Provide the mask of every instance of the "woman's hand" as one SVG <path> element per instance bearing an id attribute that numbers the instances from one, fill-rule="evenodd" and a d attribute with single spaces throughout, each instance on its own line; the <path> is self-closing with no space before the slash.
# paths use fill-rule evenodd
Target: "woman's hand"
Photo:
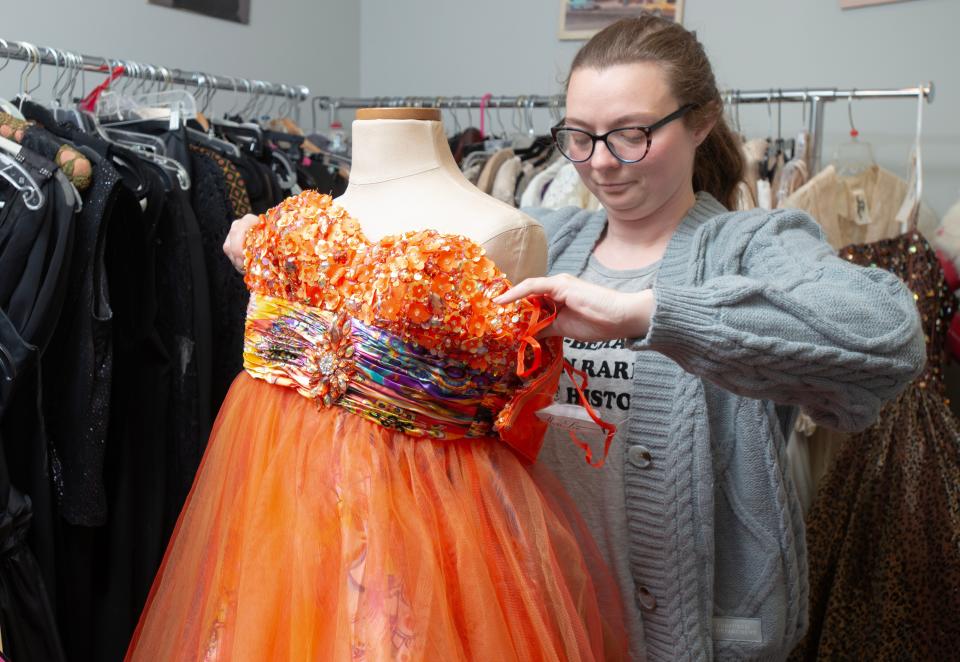
<path id="1" fill-rule="evenodd" d="M 252 228 L 258 220 L 258 216 L 252 214 L 248 214 L 234 221 L 223 245 L 223 251 L 236 269 L 243 274 L 244 271 L 244 243 L 245 237 L 250 228 Z"/>
<path id="2" fill-rule="evenodd" d="M 544 295 L 557 303 L 558 315 L 553 324 L 538 335 L 542 337 L 557 335 L 583 341 L 591 341 L 641 337 L 647 333 L 654 306 L 654 297 L 651 289 L 635 293 L 625 293 L 588 283 L 567 273 L 554 276 L 526 279 L 500 296 L 494 299 L 494 303 L 505 304 L 532 295 Z"/>

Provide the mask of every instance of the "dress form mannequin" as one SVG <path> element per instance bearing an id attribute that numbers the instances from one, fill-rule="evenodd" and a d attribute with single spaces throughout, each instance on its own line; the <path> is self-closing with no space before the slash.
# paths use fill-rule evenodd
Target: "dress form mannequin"
<path id="1" fill-rule="evenodd" d="M 518 210 L 483 193 L 464 177 L 451 154 L 438 110 L 411 108 L 360 109 L 353 124 L 353 154 L 348 189 L 335 201 L 357 219 L 369 240 L 376 241 L 387 235 L 422 229 L 433 229 L 443 233 L 464 235 L 482 245 L 489 256 L 513 283 L 545 273 L 547 252 L 545 235 L 541 226 Z"/>

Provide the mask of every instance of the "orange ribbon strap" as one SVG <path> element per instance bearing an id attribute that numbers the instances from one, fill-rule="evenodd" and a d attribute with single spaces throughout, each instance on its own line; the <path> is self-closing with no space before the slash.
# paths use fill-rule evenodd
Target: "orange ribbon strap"
<path id="1" fill-rule="evenodd" d="M 588 444 L 578 439 L 574 431 L 570 430 L 571 439 L 578 447 L 584 451 L 586 461 L 590 466 L 598 468 L 603 466 L 608 455 L 609 449 L 617 430 L 616 426 L 601 419 L 595 412 L 589 403 L 583 391 L 588 385 L 588 379 L 585 373 L 571 366 L 565 358 L 562 366 L 574 385 L 581 402 L 593 422 L 606 432 L 603 454 L 597 463 L 592 462 L 593 454 L 592 450 Z M 577 382 L 575 375 L 582 377 L 582 385 Z"/>
<path id="2" fill-rule="evenodd" d="M 542 364 L 542 348 L 536 337 L 539 332 L 550 326 L 557 317 L 556 303 L 545 297 L 537 295 L 529 298 L 534 307 L 532 318 L 525 334 L 520 341 L 517 352 L 517 375 L 523 379 L 533 374 Z M 533 350 L 534 357 L 530 367 L 526 366 L 526 350 L 528 346 Z M 541 311 L 549 311 L 545 318 L 540 319 Z"/>

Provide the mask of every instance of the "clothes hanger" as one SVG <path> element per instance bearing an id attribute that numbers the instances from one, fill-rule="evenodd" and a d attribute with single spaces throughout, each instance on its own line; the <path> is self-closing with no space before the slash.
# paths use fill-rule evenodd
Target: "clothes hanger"
<path id="1" fill-rule="evenodd" d="M 805 88 L 801 105 L 801 129 L 797 132 L 794 144 L 794 158 L 802 161 L 806 165 L 809 159 L 809 135 L 807 117 L 807 105 L 809 101 L 809 91 Z"/>
<path id="2" fill-rule="evenodd" d="M 809 173 L 806 158 L 806 149 L 808 137 L 806 129 L 806 106 L 808 99 L 808 92 L 804 90 L 804 94 L 801 104 L 801 128 L 792 142 L 791 151 L 791 157 L 782 167 L 775 197 L 776 202 L 778 206 L 809 179 Z"/>
<path id="3" fill-rule="evenodd" d="M 848 97 L 848 116 L 850 127 L 850 141 L 838 145 L 834 152 L 832 161 L 838 175 L 842 177 L 854 177 L 865 172 L 876 164 L 876 162 L 871 144 L 860 140 L 859 133 L 854 124 L 852 109 L 852 100 L 857 90 L 853 89 Z"/>
<path id="4" fill-rule="evenodd" d="M 482 149 L 475 152 L 471 151 L 464 159 L 461 167 L 466 167 L 468 164 L 467 159 L 478 153 L 482 156 L 488 156 L 501 149 L 512 146 L 512 142 L 502 122 L 501 109 L 500 104 L 498 103 L 494 114 L 499 125 L 499 132 L 493 131 L 493 123 L 490 118 L 490 106 L 493 102 L 485 104 L 486 119 L 484 123 L 491 128 L 484 140 Z M 475 160 L 481 157 L 474 157 Z"/>
<path id="5" fill-rule="evenodd" d="M 915 140 L 910 154 L 910 173 L 907 193 L 903 202 L 895 217 L 900 223 L 901 233 L 916 232 L 923 189 L 921 144 L 922 142 L 923 108 L 926 101 L 926 96 L 923 83 L 918 86 L 918 98 L 916 128 Z M 933 83 L 929 83 L 931 97 L 934 93 Z"/>
<path id="6" fill-rule="evenodd" d="M 97 99 L 96 115 L 101 118 L 102 124 L 116 127 L 145 120 L 163 120 L 169 122 L 170 130 L 177 130 L 188 120 L 197 118 L 198 109 L 196 97 L 187 90 L 169 89 L 157 92 L 126 94 L 124 88 L 117 91 L 108 88 Z M 130 67 L 130 77 L 137 77 L 141 68 L 135 63 L 117 62 L 124 67 L 125 72 Z"/>
<path id="7" fill-rule="evenodd" d="M 14 105 L 5 99 L 0 98 L 0 111 L 19 119 L 24 119 L 18 108 Z M 1 72 L 9 66 L 11 60 L 9 43 L 5 39 L 0 39 L 0 43 L 6 53 L 6 57 L 0 69 Z"/>
<path id="8" fill-rule="evenodd" d="M 113 142 L 128 148 L 139 146 L 161 156 L 166 156 L 166 145 L 162 139 L 152 134 L 112 127 L 103 127 L 104 134 Z M 134 67 L 128 66 L 126 71 L 135 71 L 133 75 L 146 74 L 139 80 L 133 90 L 131 94 L 146 93 L 151 93 L 159 91 L 158 69 L 150 65 L 143 65 L 142 71 L 139 65 L 129 64 Z M 128 89 L 128 85 L 123 88 L 124 93 Z"/>
<path id="9" fill-rule="evenodd" d="M 30 94 L 39 88 L 42 84 L 42 78 L 41 55 L 38 47 L 32 44 L 25 42 L 18 42 L 18 46 L 27 53 L 29 59 L 20 76 L 19 105 L 17 109 L 17 114 L 19 119 L 24 119 L 21 112 L 23 102 L 30 97 Z M 38 77 L 38 82 L 33 88 L 29 87 L 30 79 L 35 71 L 37 71 Z"/>
<path id="10" fill-rule="evenodd" d="M 773 137 L 773 123 L 772 102 L 773 90 L 771 89 L 768 93 L 766 104 L 768 123 L 765 157 L 760 160 L 759 165 L 759 170 L 760 178 L 769 182 L 773 180 L 776 168 L 777 149 L 775 140 Z"/>
<path id="11" fill-rule="evenodd" d="M 741 95 L 741 91 L 739 90 L 737 91 L 736 110 L 737 128 L 743 142 L 747 142 L 746 134 L 742 127 L 740 112 L 742 103 Z"/>
<path id="12" fill-rule="evenodd" d="M 258 123 L 243 120 L 244 115 L 248 117 L 255 112 L 261 90 L 265 88 L 265 84 L 260 81 L 252 81 L 245 79 L 239 79 L 245 86 L 245 91 L 249 97 L 245 105 L 230 117 L 212 121 L 217 134 L 238 146 L 241 150 L 258 156 L 263 154 L 264 146 L 264 138 L 263 131 Z"/>
<path id="13" fill-rule="evenodd" d="M 45 199 L 41 188 L 29 173 L 18 160 L 23 148 L 19 144 L 0 136 L 0 177 L 8 181 L 21 195 L 27 208 L 34 211 L 39 209 L 43 206 Z"/>
<path id="14" fill-rule="evenodd" d="M 87 125 L 80 111 L 75 106 L 74 92 L 78 81 L 83 73 L 83 58 L 78 54 L 66 51 L 67 66 L 69 73 L 58 98 L 67 97 L 67 103 L 60 103 L 58 107 L 52 109 L 53 115 L 58 122 L 70 124 L 82 130 L 87 131 Z M 84 91 L 81 88 L 81 97 Z"/>
<path id="15" fill-rule="evenodd" d="M 268 121 L 267 126 L 272 133 L 268 137 L 278 143 L 284 143 L 289 146 L 288 151 L 296 154 L 297 160 L 303 159 L 304 154 L 318 154 L 322 149 L 308 138 L 302 129 L 292 116 L 299 115 L 299 91 L 289 85 L 281 85 L 284 96 L 284 100 L 277 113 L 278 116 Z"/>
<path id="16" fill-rule="evenodd" d="M 509 140 L 510 146 L 515 152 L 530 148 L 534 140 L 532 117 L 528 117 L 528 113 L 532 107 L 528 108 L 528 104 L 532 104 L 532 99 L 526 96 L 519 96 L 511 116 L 511 122 L 516 132 L 511 135 Z"/>
<path id="17" fill-rule="evenodd" d="M 196 117 L 189 119 L 186 124 L 186 132 L 190 140 L 195 143 L 218 153 L 238 160 L 241 156 L 239 148 L 231 142 L 216 137 L 211 123 L 205 118 L 204 114 L 211 104 L 216 92 L 216 88 L 213 79 L 201 74 L 201 80 L 198 87 L 197 96 L 200 105 L 197 111 Z"/>

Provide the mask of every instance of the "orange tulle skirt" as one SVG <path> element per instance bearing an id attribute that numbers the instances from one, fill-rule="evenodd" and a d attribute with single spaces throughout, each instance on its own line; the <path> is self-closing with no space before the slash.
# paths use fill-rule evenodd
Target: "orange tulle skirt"
<path id="1" fill-rule="evenodd" d="M 382 427 L 335 407 L 323 410 L 293 391 L 253 379 L 244 373 L 235 381 L 215 425 L 205 455 L 130 646 L 127 660 L 305 661 L 310 660 L 488 660 L 495 661 L 625 659 L 626 638 L 619 608 L 601 610 L 600 605 L 617 604 L 615 585 L 584 533 L 585 527 L 561 514 L 568 506 L 558 488 L 533 481 L 527 468 L 509 448 L 497 440 L 444 441 L 417 439 Z"/>

